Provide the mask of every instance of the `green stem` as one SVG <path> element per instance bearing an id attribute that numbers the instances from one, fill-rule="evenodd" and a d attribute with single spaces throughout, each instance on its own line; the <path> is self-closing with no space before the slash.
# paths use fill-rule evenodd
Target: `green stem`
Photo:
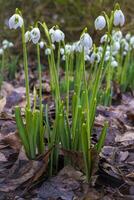
<path id="1" fill-rule="evenodd" d="M 30 97 L 29 93 L 30 95 L 29 84 L 28 69 L 28 63 L 27 56 L 27 52 L 25 40 L 25 29 L 24 24 L 21 29 L 22 33 L 22 38 L 23 52 L 23 57 L 24 67 L 25 79 L 26 93 L 27 104 L 27 108 L 30 109 Z"/>
<path id="2" fill-rule="evenodd" d="M 40 104 L 40 108 L 42 104 L 42 72 L 40 60 L 40 48 L 38 43 L 37 46 L 37 55 L 38 67 L 39 81 L 39 94 Z"/>

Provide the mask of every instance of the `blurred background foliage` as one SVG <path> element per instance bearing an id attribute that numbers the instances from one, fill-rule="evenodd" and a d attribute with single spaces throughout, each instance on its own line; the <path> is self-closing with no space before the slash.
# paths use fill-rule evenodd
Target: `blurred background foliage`
<path id="1" fill-rule="evenodd" d="M 87 26 L 90 34 L 94 37 L 96 37 L 96 32 L 94 32 L 94 28 L 93 23 L 96 17 L 104 10 L 108 12 L 112 9 L 116 1 L 114 0 L 0 0 L 0 40 L 7 39 L 11 41 L 19 41 L 18 33 L 9 31 L 8 26 L 8 20 L 11 15 L 14 14 L 15 8 L 17 7 L 22 10 L 25 21 L 27 27 L 34 24 L 36 20 L 44 21 L 51 27 L 56 24 L 58 24 L 62 30 L 66 33 L 67 40 L 72 41 L 78 39 L 83 28 Z M 121 8 L 125 14 L 126 18 L 126 22 L 125 31 L 129 31 L 134 32 L 134 0 L 118 0 L 121 6 Z"/>

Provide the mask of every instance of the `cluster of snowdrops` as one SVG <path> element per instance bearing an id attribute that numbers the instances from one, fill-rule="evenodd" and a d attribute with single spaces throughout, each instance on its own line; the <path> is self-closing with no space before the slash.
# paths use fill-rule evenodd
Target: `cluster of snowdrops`
<path id="1" fill-rule="evenodd" d="M 86 176 L 88 182 L 89 181 L 92 173 L 92 148 L 99 154 L 104 144 L 105 139 L 108 126 L 108 122 L 105 122 L 98 141 L 95 145 L 92 145 L 91 141 L 97 106 L 100 103 L 108 106 L 111 102 L 112 96 L 112 81 L 119 83 L 124 91 L 129 87 L 134 87 L 134 82 L 132 76 L 134 73 L 133 58 L 134 38 L 131 34 L 123 35 L 119 28 L 125 24 L 125 17 L 118 4 L 117 3 L 109 16 L 104 11 L 95 21 L 95 28 L 98 32 L 105 28 L 106 32 L 100 39 L 100 46 L 96 46 L 88 32 L 87 28 L 84 29 L 80 37 L 79 41 L 71 43 L 65 43 L 65 35 L 56 25 L 49 30 L 45 22 L 36 22 L 35 27 L 31 27 L 30 30 L 26 31 L 21 11 L 17 9 L 15 14 L 9 19 L 9 25 L 10 29 L 21 29 L 22 39 L 25 78 L 26 96 L 27 104 L 24 117 L 21 114 L 21 108 L 17 106 L 15 108 L 15 113 L 16 121 L 20 137 L 26 153 L 29 159 L 35 159 L 38 155 L 43 154 L 49 149 L 51 149 L 51 154 L 49 160 L 49 169 L 51 175 L 58 170 L 58 160 L 61 153 L 61 149 L 74 152 L 74 151 L 83 156 L 84 167 L 83 172 Z M 52 122 L 50 121 L 49 114 L 49 105 L 42 105 L 42 71 L 40 57 L 40 52 L 44 49 L 45 51 L 45 55 L 48 61 L 50 76 L 51 91 L 55 104 L 55 116 Z M 34 102 L 31 102 L 30 95 L 28 67 L 27 43 L 32 42 L 36 48 L 38 65 L 39 87 L 39 94 L 34 88 Z M 64 156 L 64 165 L 69 164 L 73 162 L 69 156 Z M 64 70 L 64 80 L 59 77 L 61 65 Z M 61 86 L 64 84 L 64 93 L 63 95 Z M 37 97 L 39 100 L 39 106 L 37 103 Z"/>

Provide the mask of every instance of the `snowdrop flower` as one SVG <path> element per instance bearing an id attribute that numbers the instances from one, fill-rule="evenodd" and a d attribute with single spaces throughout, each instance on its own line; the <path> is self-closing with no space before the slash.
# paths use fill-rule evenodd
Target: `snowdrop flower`
<path id="1" fill-rule="evenodd" d="M 110 51 L 106 51 L 105 55 L 104 60 L 107 61 L 110 59 Z"/>
<path id="2" fill-rule="evenodd" d="M 84 47 L 84 52 L 85 54 L 89 54 L 90 50 L 88 47 Z"/>
<path id="3" fill-rule="evenodd" d="M 72 46 L 68 44 L 66 44 L 65 47 L 65 52 L 68 54 L 70 54 L 72 50 Z"/>
<path id="4" fill-rule="evenodd" d="M 106 24 L 106 20 L 105 20 L 104 16 L 98 16 L 95 21 L 95 29 L 98 30 L 103 30 L 101 29 L 105 28 Z"/>
<path id="5" fill-rule="evenodd" d="M 52 46 L 53 50 L 55 50 L 55 45 L 53 43 Z"/>
<path id="6" fill-rule="evenodd" d="M 111 62 L 111 66 L 113 67 L 117 67 L 118 66 L 118 62 L 114 60 Z"/>
<path id="7" fill-rule="evenodd" d="M 114 32 L 112 36 L 113 40 L 120 41 L 121 40 L 123 36 L 121 31 L 118 31 Z"/>
<path id="8" fill-rule="evenodd" d="M 1 47 L 0 50 L 0 55 L 3 55 L 4 51 Z"/>
<path id="9" fill-rule="evenodd" d="M 49 31 L 50 36 L 51 35 L 54 34 L 55 31 L 54 28 L 51 28 Z"/>
<path id="10" fill-rule="evenodd" d="M 3 49 L 7 49 L 9 46 L 9 41 L 7 40 L 3 40 L 2 45 Z"/>
<path id="11" fill-rule="evenodd" d="M 92 39 L 88 33 L 83 33 L 80 39 L 80 43 L 82 47 L 86 47 L 90 49 L 92 47 L 93 43 Z"/>
<path id="12" fill-rule="evenodd" d="M 22 26 L 24 22 L 23 23 L 23 18 L 18 14 L 14 14 L 11 18 L 10 16 L 9 23 L 9 28 L 12 29 L 16 29 L 20 27 L 22 27 Z"/>
<path id="13" fill-rule="evenodd" d="M 100 55 L 97 53 L 93 52 L 91 55 L 90 60 L 91 63 L 97 62 L 98 64 L 100 61 Z"/>
<path id="14" fill-rule="evenodd" d="M 3 49 L 5 49 L 10 48 L 14 46 L 12 42 L 10 42 L 7 40 L 3 40 L 2 45 Z"/>
<path id="15" fill-rule="evenodd" d="M 11 42 L 9 42 L 9 47 L 13 47 L 15 45 Z"/>
<path id="16" fill-rule="evenodd" d="M 131 34 L 129 32 L 128 35 L 127 33 L 125 37 L 127 41 L 129 41 L 131 37 Z"/>
<path id="17" fill-rule="evenodd" d="M 64 55 L 65 51 L 64 52 L 64 48 L 60 48 L 60 54 L 63 55 Z"/>
<path id="18" fill-rule="evenodd" d="M 27 31 L 25 34 L 25 43 L 29 42 L 30 40 L 31 42 L 31 36 L 30 31 Z"/>
<path id="19" fill-rule="evenodd" d="M 33 43 L 36 44 L 39 42 L 40 36 L 40 32 L 39 28 L 35 27 L 37 28 L 33 28 L 31 32 L 30 31 L 30 36 Z"/>
<path id="20" fill-rule="evenodd" d="M 63 62 L 64 61 L 66 60 L 66 56 L 64 54 L 62 57 Z"/>
<path id="21" fill-rule="evenodd" d="M 127 54 L 127 52 L 125 51 L 123 51 L 123 56 L 126 56 Z"/>
<path id="22" fill-rule="evenodd" d="M 98 52 L 103 52 L 103 47 L 99 46 L 98 48 Z"/>
<path id="23" fill-rule="evenodd" d="M 80 41 L 76 42 L 74 44 L 74 50 L 77 52 L 82 52 L 82 46 L 80 42 Z"/>
<path id="24" fill-rule="evenodd" d="M 134 49 L 134 37 L 133 35 L 130 39 L 130 44 Z"/>
<path id="25" fill-rule="evenodd" d="M 45 51 L 45 55 L 50 55 L 51 53 L 51 49 L 50 48 L 46 48 Z"/>
<path id="26" fill-rule="evenodd" d="M 125 38 L 124 37 L 121 41 L 121 47 L 126 51 L 128 51 L 130 49 L 130 45 L 129 44 Z"/>
<path id="27" fill-rule="evenodd" d="M 51 37 L 51 39 L 53 43 L 56 42 L 64 41 L 65 37 L 65 35 L 62 31 L 58 29 L 54 30 L 52 27 L 49 31 L 49 33 Z"/>
<path id="28" fill-rule="evenodd" d="M 85 61 L 90 61 L 90 56 L 89 55 L 85 55 L 84 58 Z"/>
<path id="29" fill-rule="evenodd" d="M 9 43 L 9 41 L 7 40 L 3 40 L 2 45 L 5 46 L 3 45 L 8 45 Z"/>
<path id="30" fill-rule="evenodd" d="M 107 41 L 107 39 L 108 35 L 106 34 L 102 36 L 100 40 L 100 43 L 103 43 Z"/>
<path id="31" fill-rule="evenodd" d="M 119 51 L 120 47 L 120 43 L 116 41 L 116 42 L 113 43 L 112 48 L 113 51 Z"/>
<path id="32" fill-rule="evenodd" d="M 44 48 L 45 43 L 43 42 L 45 41 L 40 41 L 39 45 L 41 49 Z"/>
<path id="33" fill-rule="evenodd" d="M 123 12 L 120 10 L 115 10 L 114 15 L 114 19 L 113 24 L 116 26 L 123 26 L 125 22 L 125 18 Z"/>

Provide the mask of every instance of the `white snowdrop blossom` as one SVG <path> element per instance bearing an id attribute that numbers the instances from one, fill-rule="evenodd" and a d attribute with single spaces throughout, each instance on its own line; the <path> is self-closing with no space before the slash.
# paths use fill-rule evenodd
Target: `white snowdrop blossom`
<path id="1" fill-rule="evenodd" d="M 66 44 L 65 47 L 65 51 L 68 55 L 69 54 L 72 52 L 72 46 L 68 44 Z"/>
<path id="2" fill-rule="evenodd" d="M 103 52 L 103 47 L 101 46 L 98 47 L 98 52 Z"/>
<path id="3" fill-rule="evenodd" d="M 27 31 L 25 34 L 25 43 L 29 42 L 30 40 L 31 42 L 31 36 L 30 31 Z"/>
<path id="4" fill-rule="evenodd" d="M 64 61 L 66 60 L 66 56 L 64 54 L 62 57 L 63 62 Z"/>
<path id="5" fill-rule="evenodd" d="M 65 51 L 64 52 L 64 48 L 60 48 L 60 54 L 63 55 L 64 55 Z"/>
<path id="6" fill-rule="evenodd" d="M 39 28 L 35 27 L 37 28 L 33 28 L 30 33 L 30 36 L 33 43 L 36 44 L 39 42 L 40 38 L 40 32 Z"/>
<path id="7" fill-rule="evenodd" d="M 104 60 L 107 61 L 110 59 L 110 51 L 108 51 L 110 50 L 106 51 L 105 55 Z"/>
<path id="8" fill-rule="evenodd" d="M 80 39 L 80 43 L 82 47 L 86 47 L 90 49 L 92 47 L 93 43 L 92 39 L 88 33 L 83 33 Z"/>
<path id="9" fill-rule="evenodd" d="M 1 47 L 0 50 L 0 55 L 3 55 L 4 51 Z"/>
<path id="10" fill-rule="evenodd" d="M 50 48 L 46 48 L 45 51 L 45 55 L 51 55 L 51 49 Z"/>
<path id="11" fill-rule="evenodd" d="M 123 56 L 126 56 L 127 55 L 127 51 L 123 51 Z"/>
<path id="12" fill-rule="evenodd" d="M 63 41 L 64 41 L 65 38 L 65 34 L 59 29 L 54 30 L 52 27 L 49 31 L 49 33 L 51 37 L 52 43 Z"/>
<path id="13" fill-rule="evenodd" d="M 80 42 L 80 41 L 76 42 L 74 44 L 74 50 L 77 52 L 82 52 L 82 46 Z"/>
<path id="14" fill-rule="evenodd" d="M 134 47 L 134 37 L 133 35 L 130 39 L 130 44 L 132 47 L 133 49 Z"/>
<path id="15" fill-rule="evenodd" d="M 90 56 L 86 54 L 84 57 L 85 62 L 86 61 L 90 61 Z"/>
<path id="16" fill-rule="evenodd" d="M 52 49 L 55 50 L 55 46 L 56 45 L 52 44 Z"/>
<path id="17" fill-rule="evenodd" d="M 120 10 L 115 10 L 114 15 L 114 21 L 113 22 L 114 26 L 123 26 L 125 22 L 125 18 L 123 12 Z"/>
<path id="18" fill-rule="evenodd" d="M 120 43 L 116 41 L 116 42 L 113 43 L 112 48 L 113 51 L 118 51 L 120 48 Z"/>
<path id="19" fill-rule="evenodd" d="M 105 43 L 107 40 L 108 35 L 106 34 L 102 36 L 100 40 L 100 43 Z"/>
<path id="20" fill-rule="evenodd" d="M 113 32 L 112 35 L 112 39 L 116 41 L 120 41 L 121 40 L 123 36 L 121 31 L 115 31 L 117 32 Z"/>
<path id="21" fill-rule="evenodd" d="M 129 33 L 127 33 L 125 37 L 127 41 L 129 41 L 131 37 L 131 34 Z"/>
<path id="22" fill-rule="evenodd" d="M 41 49 L 43 49 L 45 44 L 44 41 L 40 41 L 39 45 Z"/>
<path id="23" fill-rule="evenodd" d="M 22 27 L 24 22 L 23 23 L 23 18 L 18 14 L 14 14 L 11 18 L 10 16 L 9 23 L 9 28 L 12 29 L 16 29 L 20 27 Z"/>
<path id="24" fill-rule="evenodd" d="M 100 54 L 94 52 L 91 54 L 90 61 L 92 63 L 96 62 L 99 63 L 100 61 Z"/>
<path id="25" fill-rule="evenodd" d="M 100 30 L 104 29 L 106 25 L 106 21 L 104 17 L 105 16 L 98 16 L 96 19 L 94 25 L 95 23 L 95 28 L 96 30 Z"/>
<path id="26" fill-rule="evenodd" d="M 121 42 L 121 44 L 123 48 L 125 51 L 129 51 L 130 47 L 129 43 L 125 40 L 127 39 L 122 39 Z"/>
<path id="27" fill-rule="evenodd" d="M 118 62 L 115 60 L 114 59 L 111 63 L 112 68 L 113 67 L 117 67 L 118 66 Z"/>
<path id="28" fill-rule="evenodd" d="M 13 47 L 15 45 L 13 43 L 8 41 L 9 40 L 3 40 L 2 44 L 2 48 L 5 49 Z"/>

